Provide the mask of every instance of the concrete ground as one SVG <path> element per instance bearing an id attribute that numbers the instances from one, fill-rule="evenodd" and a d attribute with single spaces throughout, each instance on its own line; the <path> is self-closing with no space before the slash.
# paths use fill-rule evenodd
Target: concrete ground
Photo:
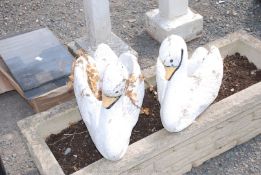
<path id="1" fill-rule="evenodd" d="M 32 1 L 22 0 L 17 1 L 13 0 L 0 0 L 0 37 L 6 37 L 12 34 L 47 26 L 54 32 L 63 43 L 67 43 L 86 34 L 84 19 L 84 14 L 82 4 L 82 0 L 36 0 Z M 260 0 L 239 0 L 235 1 L 231 0 L 225 0 L 222 4 L 217 0 L 190 0 L 190 7 L 204 16 L 204 29 L 202 37 L 193 41 L 188 43 L 189 49 L 193 49 L 208 42 L 240 29 L 244 29 L 261 40 L 261 4 Z M 19 174 L 38 174 L 37 170 L 29 154 L 26 146 L 23 142 L 22 137 L 18 130 L 16 123 L 19 120 L 33 114 L 32 110 L 24 100 L 15 92 L 10 92 L 0 95 L 0 154 L 6 167 L 8 174 L 18 175 Z M 139 53 L 139 60 L 143 68 L 154 64 L 158 53 L 159 44 L 155 41 L 145 32 L 144 25 L 144 13 L 149 10 L 157 7 L 157 0 L 152 0 L 148 1 L 140 0 L 131 1 L 127 0 L 110 0 L 111 4 L 113 31 L 132 47 Z M 199 167 L 193 169 L 187 174 L 261 174 L 261 134 L 250 141 L 206 162 Z"/>
<path id="2" fill-rule="evenodd" d="M 22 136 L 20 133 L 16 123 L 20 120 L 24 118 L 33 114 L 32 110 L 26 102 L 14 91 L 0 95 L 0 150 L 0 154 L 3 160 L 4 165 L 8 174 L 37 174 L 37 171 L 27 149 L 26 145 L 23 143 Z"/>

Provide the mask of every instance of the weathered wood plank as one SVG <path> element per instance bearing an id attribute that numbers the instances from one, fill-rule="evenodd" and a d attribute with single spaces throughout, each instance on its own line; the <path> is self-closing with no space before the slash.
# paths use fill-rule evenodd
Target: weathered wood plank
<path id="1" fill-rule="evenodd" d="M 206 161 L 223 153 L 239 144 L 240 143 L 236 140 L 233 141 L 223 146 L 218 148 L 219 149 L 214 150 L 208 154 L 204 157 L 200 158 L 199 160 L 195 160 L 193 163 L 193 167 L 195 167 L 199 166 Z M 253 135 L 252 136 L 257 136 L 255 135 L 251 134 Z M 250 137 L 248 137 L 248 141 L 249 139 Z M 252 138 L 254 137 L 251 137 Z"/>
<path id="2" fill-rule="evenodd" d="M 222 146 L 234 141 L 234 139 L 238 137 L 237 135 L 244 134 L 244 129 L 249 127 L 252 123 L 251 124 L 252 119 L 250 114 L 248 111 L 243 117 L 239 115 L 233 118 L 236 119 L 233 123 L 229 121 L 224 122 L 220 125 L 224 127 L 215 127 L 208 129 L 210 130 L 205 131 L 203 135 L 201 134 L 172 148 L 165 152 L 134 168 L 136 170 L 141 170 L 147 172 L 155 172 L 153 171 L 161 172 L 165 172 L 169 170 L 170 166 L 171 172 L 178 171 L 186 164 L 192 164 L 194 159 L 202 156 L 203 157 L 218 149 L 222 148 Z M 232 140 L 230 137 L 227 136 L 232 136 Z M 257 125 L 256 123 L 253 124 Z"/>
<path id="3" fill-rule="evenodd" d="M 51 108 L 54 106 L 62 103 L 72 99 L 75 97 L 73 91 L 69 91 L 66 85 L 56 89 L 49 92 L 38 97 L 33 99 L 34 100 L 29 101 L 30 105 L 34 108 L 36 112 L 41 112 Z"/>
<path id="4" fill-rule="evenodd" d="M 224 152 L 236 146 L 237 145 L 237 141 L 233 141 L 233 142 L 227 144 L 222 147 L 219 148 L 214 151 L 216 152 L 213 152 L 205 156 L 204 157 L 194 161 L 193 162 L 192 166 L 194 167 L 198 167 L 199 166 L 203 163 L 211 158 L 215 157 Z"/>
<path id="5" fill-rule="evenodd" d="M 239 140 L 234 140 L 234 141 L 217 149 L 213 152 L 204 157 L 201 158 L 193 162 L 193 167 L 197 167 L 204 163 L 206 161 L 221 154 L 230 149 L 231 149 L 237 145 L 239 145 L 258 135 L 259 133 L 260 135 L 260 129 L 257 129 L 253 131 L 246 134 L 247 135 L 242 136 L 239 138 L 237 139 Z"/>
<path id="6" fill-rule="evenodd" d="M 201 147 L 201 151 L 191 150 L 187 150 L 187 154 L 184 154 L 185 158 L 185 161 L 181 161 L 181 163 L 177 162 L 180 164 L 175 164 L 175 163 L 166 170 L 166 171 L 170 171 L 176 174 L 179 174 L 175 172 L 181 171 L 179 170 L 182 169 L 185 164 L 189 163 L 193 164 L 193 166 L 202 164 L 204 161 L 209 160 L 209 159 L 219 155 L 220 154 L 232 148 L 237 145 L 238 145 L 238 139 L 243 136 L 244 136 L 244 133 L 247 132 L 248 128 L 251 127 L 257 127 L 261 125 L 261 124 L 260 120 L 258 123 L 254 123 L 254 122 L 243 128 L 242 129 L 239 135 L 239 132 L 235 133 L 230 133 L 232 136 L 232 134 L 235 136 L 232 141 L 232 139 L 228 138 L 228 140 L 223 142 L 223 144 L 218 143 L 218 147 L 216 142 L 212 143 L 212 147 L 211 146 L 203 146 Z M 201 159 L 199 162 L 197 159 L 196 163 L 194 162 L 196 158 L 200 158 L 198 157 L 204 157 L 204 159 Z M 253 137 L 248 137 L 248 140 L 252 138 Z M 211 149 L 208 149 L 208 147 L 212 148 Z"/>

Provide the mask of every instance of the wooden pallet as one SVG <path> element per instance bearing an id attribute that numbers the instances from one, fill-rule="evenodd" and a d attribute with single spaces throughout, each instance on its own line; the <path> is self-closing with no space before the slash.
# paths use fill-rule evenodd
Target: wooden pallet
<path id="1" fill-rule="evenodd" d="M 0 40 L 0 94 L 13 90 L 16 90 L 20 95 L 26 99 L 36 112 L 40 112 L 48 109 L 56 105 L 73 98 L 74 94 L 66 88 L 66 84 L 68 80 L 68 76 L 71 71 L 71 65 L 74 59 L 74 58 L 49 29 L 45 28 Z"/>

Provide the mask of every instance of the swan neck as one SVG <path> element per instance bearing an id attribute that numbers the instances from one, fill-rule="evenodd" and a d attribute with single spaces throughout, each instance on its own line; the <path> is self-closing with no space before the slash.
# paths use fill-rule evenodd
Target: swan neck
<path id="1" fill-rule="evenodd" d="M 180 66 L 179 67 L 178 71 L 177 69 L 177 74 L 182 75 L 183 73 L 184 77 L 187 73 L 188 61 L 188 53 L 186 49 L 184 49 L 183 57 L 181 61 L 182 61 Z"/>

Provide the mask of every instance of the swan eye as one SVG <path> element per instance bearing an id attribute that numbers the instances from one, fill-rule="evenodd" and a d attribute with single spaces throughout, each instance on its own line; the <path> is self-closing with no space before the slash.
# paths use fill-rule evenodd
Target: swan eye
<path id="1" fill-rule="evenodd" d="M 118 91 L 114 92 L 117 94 L 120 92 Z"/>
<path id="2" fill-rule="evenodd" d="M 173 63 L 173 59 L 171 59 L 170 62 Z"/>

